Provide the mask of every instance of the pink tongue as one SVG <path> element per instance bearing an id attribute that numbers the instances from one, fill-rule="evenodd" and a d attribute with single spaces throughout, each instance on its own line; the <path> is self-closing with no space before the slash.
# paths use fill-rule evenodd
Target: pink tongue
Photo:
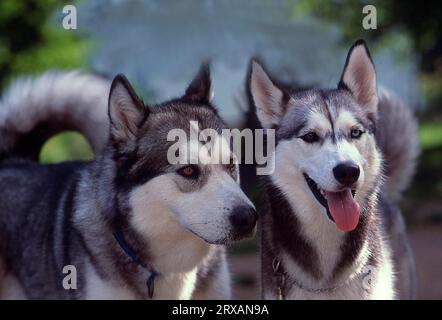
<path id="1" fill-rule="evenodd" d="M 351 231 L 355 229 L 358 224 L 360 215 L 360 208 L 359 204 L 355 201 L 353 197 L 350 189 L 340 192 L 326 192 L 327 201 L 329 210 L 336 224 L 341 230 L 346 231 Z"/>

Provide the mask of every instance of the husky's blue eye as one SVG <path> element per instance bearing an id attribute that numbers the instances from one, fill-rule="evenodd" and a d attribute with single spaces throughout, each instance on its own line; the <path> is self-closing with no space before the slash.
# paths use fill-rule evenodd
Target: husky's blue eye
<path id="1" fill-rule="evenodd" d="M 300 137 L 306 142 L 309 143 L 313 143 L 319 141 L 319 136 L 314 132 L 310 132 L 306 134 Z"/>
<path id="2" fill-rule="evenodd" d="M 359 129 L 352 129 L 350 133 L 352 139 L 356 139 L 360 138 L 363 133 L 363 131 Z"/>

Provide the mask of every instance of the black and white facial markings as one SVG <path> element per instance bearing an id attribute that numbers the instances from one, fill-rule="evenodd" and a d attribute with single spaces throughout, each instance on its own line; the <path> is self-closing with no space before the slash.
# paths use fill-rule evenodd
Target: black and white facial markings
<path id="1" fill-rule="evenodd" d="M 257 216 L 253 205 L 240 188 L 239 183 L 238 168 L 234 154 L 230 148 L 223 148 L 232 162 L 228 164 L 171 164 L 167 159 L 167 151 L 173 142 L 167 140 L 167 134 L 173 129 L 181 129 L 187 132 L 194 129 L 191 124 L 197 122 L 200 130 L 210 128 L 220 133 L 225 126 L 211 102 L 212 96 L 210 74 L 208 66 L 204 64 L 187 89 L 182 97 L 154 106 L 147 106 L 137 96 L 127 80 L 122 76 L 117 76 L 113 83 L 109 101 L 109 114 L 111 121 L 111 140 L 115 149 L 115 161 L 117 165 L 117 179 L 122 189 L 127 193 L 128 205 L 131 210 L 130 217 L 132 226 L 141 234 L 150 237 L 160 237 L 157 242 L 169 242 L 195 238 L 195 234 L 202 240 L 195 252 L 203 250 L 205 242 L 220 244 L 239 239 L 252 233 L 255 225 Z M 199 146 L 201 141 L 190 141 L 189 145 Z M 194 148 L 189 148 L 192 157 L 197 155 L 192 154 Z"/>
<path id="2" fill-rule="evenodd" d="M 325 90 L 314 89 L 295 92 L 288 92 L 274 83 L 258 62 L 252 62 L 250 81 L 250 89 L 256 108 L 258 117 L 263 127 L 276 129 L 277 146 L 275 154 L 276 169 L 272 179 L 292 190 L 309 195 L 308 199 L 325 208 L 329 218 L 345 231 L 353 230 L 357 226 L 363 200 L 380 168 L 380 157 L 376 150 L 374 135 L 377 108 L 376 77 L 374 66 L 365 43 L 360 40 L 351 48 L 337 89 Z M 338 208 L 344 203 L 344 211 Z"/>

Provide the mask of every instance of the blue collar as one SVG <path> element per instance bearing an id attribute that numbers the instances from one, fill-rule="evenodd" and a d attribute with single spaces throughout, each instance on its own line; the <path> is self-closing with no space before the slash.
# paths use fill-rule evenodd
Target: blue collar
<path id="1" fill-rule="evenodd" d="M 152 266 L 144 261 L 128 243 L 127 243 L 121 230 L 117 229 L 113 234 L 120 247 L 124 251 L 126 255 L 130 257 L 132 261 L 136 263 L 144 269 L 145 269 L 149 272 L 149 276 L 146 279 L 146 285 L 148 289 L 148 295 L 151 300 L 154 294 L 155 285 L 155 281 L 156 277 L 160 275 Z"/>

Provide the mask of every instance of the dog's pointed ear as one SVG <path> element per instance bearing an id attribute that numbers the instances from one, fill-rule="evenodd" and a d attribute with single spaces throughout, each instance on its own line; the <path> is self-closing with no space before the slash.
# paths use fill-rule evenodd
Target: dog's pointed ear
<path id="1" fill-rule="evenodd" d="M 375 114 L 377 110 L 377 106 L 378 102 L 377 93 L 376 74 L 374 65 L 367 46 L 364 40 L 357 40 L 350 49 L 347 57 L 345 66 L 339 83 L 338 88 L 350 91 L 357 101 L 368 113 Z"/>
<path id="2" fill-rule="evenodd" d="M 184 94 L 183 98 L 196 102 L 206 104 L 210 104 L 213 95 L 212 91 L 211 82 L 210 67 L 208 63 L 203 63 L 198 72 L 186 90 L 185 94 Z"/>
<path id="3" fill-rule="evenodd" d="M 119 74 L 113 80 L 110 91 L 108 105 L 108 112 L 110 120 L 111 134 L 111 139 L 119 145 L 127 143 L 130 148 L 130 142 L 135 140 L 139 127 L 143 122 L 149 113 L 149 109 L 145 107 L 143 102 L 136 94 L 129 82 L 124 75 Z"/>
<path id="4" fill-rule="evenodd" d="M 256 61 L 252 59 L 249 74 L 249 90 L 256 108 L 257 117 L 264 129 L 273 128 L 279 125 L 279 123 L 285 111 L 284 94 L 283 90 L 273 83 L 273 82 L 260 64 Z"/>

